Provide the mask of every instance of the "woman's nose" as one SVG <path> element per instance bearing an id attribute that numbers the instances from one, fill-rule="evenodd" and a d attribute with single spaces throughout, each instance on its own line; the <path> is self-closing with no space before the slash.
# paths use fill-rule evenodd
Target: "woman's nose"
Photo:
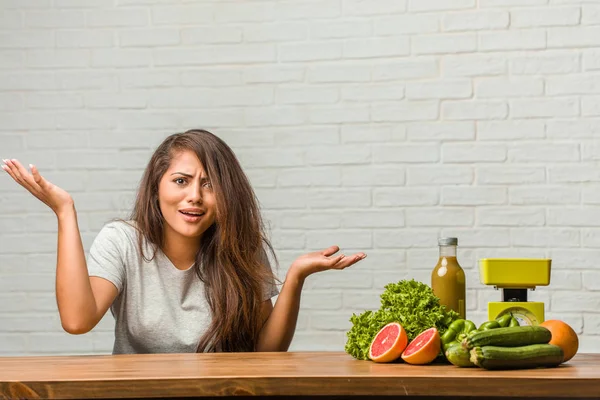
<path id="1" fill-rule="evenodd" d="M 189 191 L 187 195 L 188 199 L 188 202 L 193 203 L 201 203 L 202 201 L 202 193 L 199 182 L 195 184 L 191 185 L 188 186 Z"/>

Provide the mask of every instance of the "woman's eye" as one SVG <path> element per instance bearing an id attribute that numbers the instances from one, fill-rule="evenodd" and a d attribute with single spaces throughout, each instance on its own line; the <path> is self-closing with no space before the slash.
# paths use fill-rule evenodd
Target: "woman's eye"
<path id="1" fill-rule="evenodd" d="M 185 179 L 181 178 L 177 178 L 173 181 L 179 185 L 181 185 L 185 183 Z"/>
<path id="2" fill-rule="evenodd" d="M 205 182 L 203 185 L 203 187 L 211 189 L 209 188 L 212 188 L 212 184 L 209 182 Z"/>

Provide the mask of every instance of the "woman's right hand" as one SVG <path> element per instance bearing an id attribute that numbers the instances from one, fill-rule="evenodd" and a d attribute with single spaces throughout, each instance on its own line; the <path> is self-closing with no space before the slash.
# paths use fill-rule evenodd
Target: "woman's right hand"
<path id="1" fill-rule="evenodd" d="M 73 208 L 73 200 L 69 193 L 57 186 L 51 183 L 42 177 L 36 167 L 30 164 L 31 173 L 21 165 L 19 161 L 15 159 L 5 159 L 2 167 L 15 181 L 26 189 L 41 201 L 51 208 L 57 216 Z"/>

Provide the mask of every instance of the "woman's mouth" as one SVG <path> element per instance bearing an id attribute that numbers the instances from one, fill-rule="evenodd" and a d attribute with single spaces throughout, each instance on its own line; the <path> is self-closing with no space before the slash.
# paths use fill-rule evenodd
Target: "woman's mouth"
<path id="1" fill-rule="evenodd" d="M 183 219 L 187 222 L 197 222 L 201 220 L 204 214 L 203 212 L 193 212 L 179 211 L 179 212 L 183 217 Z"/>

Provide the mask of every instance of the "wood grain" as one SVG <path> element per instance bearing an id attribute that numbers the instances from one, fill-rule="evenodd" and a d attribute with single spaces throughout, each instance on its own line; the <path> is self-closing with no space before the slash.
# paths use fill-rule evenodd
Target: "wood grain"
<path id="1" fill-rule="evenodd" d="M 600 398 L 600 354 L 581 354 L 557 368 L 504 371 L 487 371 L 477 368 L 459 368 L 444 364 L 413 366 L 404 363 L 378 364 L 368 361 L 359 361 L 342 352 L 290 352 L 280 353 L 169 354 L 43 357 L 0 357 L 0 398 L 62 398 L 69 399 L 100 398 L 161 398 L 219 396 L 370 396 L 377 395 L 451 397 L 481 397 Z"/>

